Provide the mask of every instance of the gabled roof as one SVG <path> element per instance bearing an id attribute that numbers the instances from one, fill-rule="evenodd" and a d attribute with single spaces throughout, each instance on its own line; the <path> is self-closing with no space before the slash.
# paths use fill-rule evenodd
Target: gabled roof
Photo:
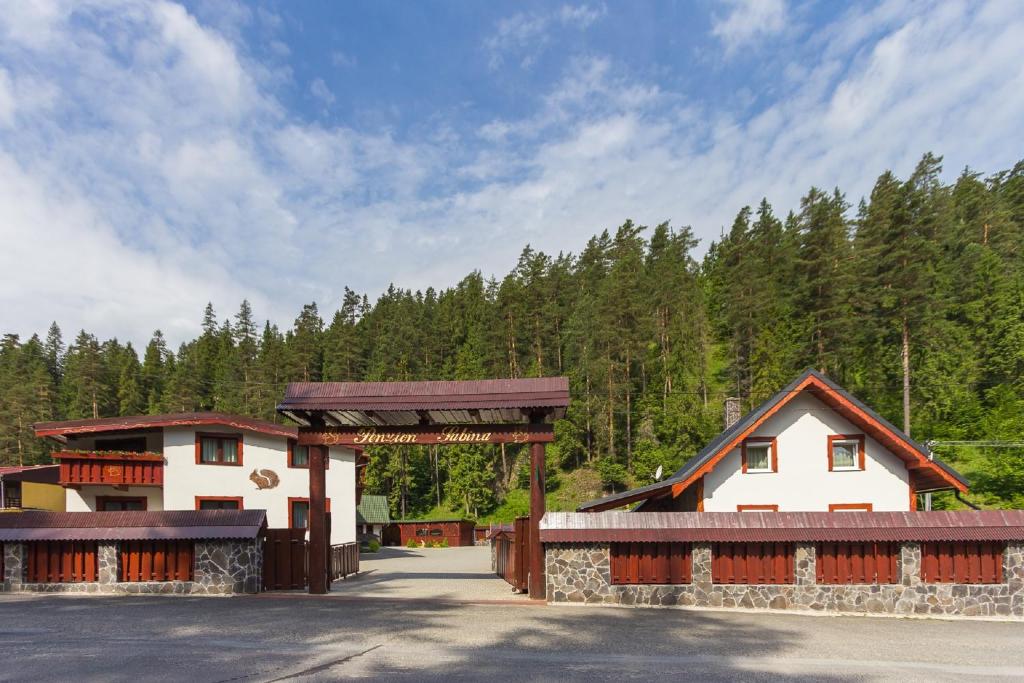
<path id="1" fill-rule="evenodd" d="M 676 496 L 707 472 L 781 408 L 802 392 L 807 391 L 855 425 L 906 462 L 917 491 L 949 489 L 967 490 L 967 481 L 945 463 L 932 458 L 927 450 L 823 374 L 809 368 L 794 381 L 718 435 L 672 476 L 660 482 L 587 502 L 577 508 L 581 511 L 594 511 L 611 509 L 642 500 L 647 500 L 671 494 Z"/>
<path id="2" fill-rule="evenodd" d="M 370 495 L 364 494 L 357 508 L 357 524 L 388 524 L 390 521 L 390 515 L 387 496 L 381 495 Z"/>
<path id="3" fill-rule="evenodd" d="M 301 382 L 288 384 L 284 398 L 277 408 L 282 413 L 302 424 L 308 424 L 312 415 L 324 416 L 328 424 L 361 425 L 471 424 L 476 423 L 526 423 L 531 412 L 543 412 L 551 419 L 563 418 L 569 402 L 569 385 L 566 377 L 449 381 L 377 382 Z"/>
<path id="4" fill-rule="evenodd" d="M 266 435 L 293 438 L 297 438 L 297 428 L 253 418 L 216 412 L 186 412 L 179 413 L 103 418 L 38 423 L 34 425 L 36 436 L 60 439 L 70 436 L 136 431 L 182 426 L 211 426 L 245 430 Z"/>

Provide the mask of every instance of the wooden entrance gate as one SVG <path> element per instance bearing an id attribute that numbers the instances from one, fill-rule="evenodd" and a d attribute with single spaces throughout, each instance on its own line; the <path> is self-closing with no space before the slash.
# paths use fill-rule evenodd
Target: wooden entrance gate
<path id="1" fill-rule="evenodd" d="M 495 551 L 495 568 L 497 575 L 506 580 L 517 592 L 526 592 L 529 587 L 529 555 L 531 547 L 529 535 L 530 530 L 529 517 L 519 517 L 514 520 L 512 531 L 502 530 L 497 532 L 494 537 Z"/>
<path id="2" fill-rule="evenodd" d="M 306 529 L 267 529 L 263 544 L 263 590 L 277 590 L 304 589 L 307 585 L 307 552 Z"/>

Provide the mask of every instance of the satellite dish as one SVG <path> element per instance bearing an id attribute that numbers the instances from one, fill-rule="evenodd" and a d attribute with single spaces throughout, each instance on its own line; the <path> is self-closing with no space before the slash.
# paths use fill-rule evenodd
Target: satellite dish
<path id="1" fill-rule="evenodd" d="M 663 473 L 663 466 L 659 465 L 655 473 L 654 477 L 655 481 L 659 481 L 662 477 Z"/>

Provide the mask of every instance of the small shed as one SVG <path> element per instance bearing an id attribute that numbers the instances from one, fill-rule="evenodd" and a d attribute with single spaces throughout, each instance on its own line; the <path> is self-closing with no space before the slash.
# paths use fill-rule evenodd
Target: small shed
<path id="1" fill-rule="evenodd" d="M 356 514 L 357 538 L 361 539 L 368 534 L 372 534 L 382 540 L 384 528 L 391 522 L 387 497 L 383 495 L 374 495 L 364 494 L 357 508 Z"/>
<path id="2" fill-rule="evenodd" d="M 438 520 L 402 520 L 393 522 L 385 527 L 383 539 L 386 545 L 407 545 L 410 540 L 417 542 L 430 543 L 446 540 L 450 546 L 474 546 L 474 530 L 476 525 L 474 521 L 461 519 L 440 519 Z"/>

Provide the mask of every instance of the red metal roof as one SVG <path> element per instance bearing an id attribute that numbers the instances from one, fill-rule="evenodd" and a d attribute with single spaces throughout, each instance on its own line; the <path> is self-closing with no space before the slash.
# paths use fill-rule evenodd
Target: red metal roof
<path id="1" fill-rule="evenodd" d="M 1024 541 L 1024 510 L 998 511 L 868 512 L 628 512 L 609 511 L 593 513 L 548 512 L 540 522 L 541 540 L 546 542 L 625 541 L 781 542 L 947 541 Z"/>
<path id="2" fill-rule="evenodd" d="M 42 437 L 57 437 L 101 433 L 133 431 L 180 426 L 214 426 L 245 430 L 268 435 L 295 438 L 297 434 L 297 428 L 248 417 L 214 412 L 189 412 L 181 413 L 75 420 L 39 423 L 34 426 L 36 435 Z"/>
<path id="3" fill-rule="evenodd" d="M 542 409 L 556 419 L 563 416 L 569 401 L 569 385 L 566 377 L 450 381 L 382 382 L 309 382 L 288 384 L 283 401 L 277 406 L 280 412 L 300 419 L 314 412 L 334 411 L 337 420 L 344 422 L 346 418 L 338 413 L 385 413 L 378 418 L 388 421 L 388 414 L 412 413 L 412 425 L 417 423 L 416 411 L 428 412 L 421 417 L 432 423 L 441 423 L 526 421 L 523 410 Z M 456 414 L 436 415 L 434 411 L 465 411 L 478 413 L 472 416 Z"/>
<path id="4" fill-rule="evenodd" d="M 170 539 L 254 539 L 266 523 L 266 512 L 262 510 L 205 510 L 199 511 L 183 510 L 177 511 L 66 512 L 28 511 L 0 514 L 0 541 L 63 540 L 147 540 Z"/>

